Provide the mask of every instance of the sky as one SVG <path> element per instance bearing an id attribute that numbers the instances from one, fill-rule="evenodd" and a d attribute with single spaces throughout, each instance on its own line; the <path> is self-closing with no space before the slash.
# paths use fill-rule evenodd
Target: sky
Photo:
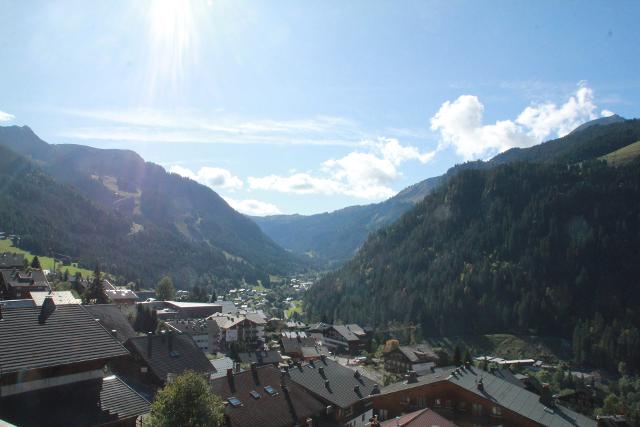
<path id="1" fill-rule="evenodd" d="M 148 160 L 210 187 L 239 211 L 253 215 L 318 213 L 385 200 L 411 184 L 442 173 L 459 162 L 490 157 L 511 147 L 526 147 L 564 135 L 583 122 L 616 113 L 630 119 L 640 116 L 639 1 L 630 1 L 403 1 L 386 1 L 100 0 L 20 1 L 0 0 L 0 125 L 27 125 L 48 142 L 132 149 Z"/>

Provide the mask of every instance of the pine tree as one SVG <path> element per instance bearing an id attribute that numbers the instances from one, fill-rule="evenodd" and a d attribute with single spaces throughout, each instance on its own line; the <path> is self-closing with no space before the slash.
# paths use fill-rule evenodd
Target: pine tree
<path id="1" fill-rule="evenodd" d="M 30 266 L 35 269 L 42 269 L 41 264 L 37 255 L 33 257 L 33 258 Z"/>
<path id="2" fill-rule="evenodd" d="M 158 300 L 166 301 L 174 299 L 175 289 L 171 279 L 169 276 L 164 276 L 158 283 L 156 287 L 156 296 Z"/>
<path id="3" fill-rule="evenodd" d="M 97 264 L 94 271 L 94 276 L 92 282 L 88 286 L 83 295 L 83 300 L 84 304 L 104 304 L 108 303 L 108 298 L 105 292 L 104 287 L 102 282 L 100 269 L 98 264 Z"/>

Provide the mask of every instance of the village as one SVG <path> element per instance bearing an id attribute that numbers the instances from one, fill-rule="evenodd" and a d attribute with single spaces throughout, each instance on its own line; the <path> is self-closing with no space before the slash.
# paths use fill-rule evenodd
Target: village
<path id="1" fill-rule="evenodd" d="M 194 301 L 189 291 L 174 291 L 168 299 L 159 292 L 115 285 L 105 276 L 83 278 L 81 274 L 69 275 L 64 283 L 53 273 L 39 268 L 37 258 L 27 259 L 23 254 L 1 253 L 0 258 L 0 379 L 1 390 L 0 425 L 44 425 L 52 413 L 64 425 L 144 426 L 155 395 L 184 372 L 194 372 L 206 379 L 211 391 L 225 403 L 224 418 L 228 426 L 372 426 L 473 425 L 572 426 L 625 425 L 623 419 L 590 417 L 600 398 L 595 377 L 569 373 L 568 367 L 525 356 L 515 359 L 473 354 L 457 348 L 452 353 L 425 343 L 407 343 L 362 324 L 305 323 L 299 309 L 300 298 L 314 279 L 295 277 L 283 280 L 273 289 L 254 285 L 230 289 L 222 295 L 199 296 L 203 301 Z M 104 291 L 104 299 L 85 297 L 97 282 Z M 24 409 L 45 403 L 47 407 L 32 411 Z M 555 383 L 539 379 L 553 378 Z"/>

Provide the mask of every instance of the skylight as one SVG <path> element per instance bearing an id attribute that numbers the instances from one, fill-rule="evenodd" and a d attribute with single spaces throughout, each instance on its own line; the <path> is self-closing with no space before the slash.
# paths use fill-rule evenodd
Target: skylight
<path id="1" fill-rule="evenodd" d="M 250 394 L 253 398 L 258 399 L 261 397 L 261 394 L 258 392 L 254 390 L 253 390 L 249 392 L 251 393 Z"/>
<path id="2" fill-rule="evenodd" d="M 269 386 L 265 386 L 264 389 L 269 395 L 274 396 L 278 394 L 278 393 L 273 387 L 268 385 Z"/>
<path id="3" fill-rule="evenodd" d="M 242 406 L 242 402 L 237 398 L 235 397 L 230 397 L 229 396 L 228 401 L 233 407 L 238 407 Z"/>

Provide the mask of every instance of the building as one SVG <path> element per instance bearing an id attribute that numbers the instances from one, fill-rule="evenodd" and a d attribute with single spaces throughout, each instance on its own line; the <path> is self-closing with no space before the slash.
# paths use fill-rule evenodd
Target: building
<path id="1" fill-rule="evenodd" d="M 21 269 L 25 268 L 26 262 L 23 254 L 13 253 L 8 252 L 0 253 L 0 269 Z"/>
<path id="2" fill-rule="evenodd" d="M 138 302 L 138 298 L 137 294 L 133 291 L 129 289 L 110 289 L 104 290 L 111 303 L 122 306 L 134 306 Z"/>
<path id="3" fill-rule="evenodd" d="M 259 351 L 247 352 L 243 352 L 238 354 L 238 358 L 241 363 L 248 364 L 252 364 L 254 363 L 258 366 L 269 365 L 273 365 L 278 366 L 283 360 L 282 356 L 278 351 L 274 350 L 257 350 Z"/>
<path id="4" fill-rule="evenodd" d="M 394 373 L 403 374 L 409 371 L 423 372 L 428 370 L 437 363 L 439 359 L 433 350 L 429 345 L 424 344 L 416 346 L 398 346 L 383 354 L 384 363 L 384 367 L 386 371 Z"/>
<path id="5" fill-rule="evenodd" d="M 440 415 L 436 412 L 428 408 L 418 410 L 395 418 L 391 420 L 381 422 L 379 427 L 431 427 L 435 426 L 442 427 L 457 427 L 457 425 Z"/>
<path id="6" fill-rule="evenodd" d="M 310 421 L 317 420 L 325 416 L 326 412 L 325 405 L 308 393 L 305 389 L 294 382 L 287 376 L 283 376 L 280 370 L 270 365 L 259 367 L 253 364 L 250 370 L 235 374 L 230 368 L 226 376 L 212 380 L 211 385 L 213 392 L 221 397 L 227 404 L 224 412 L 228 427 L 273 427 L 308 426 Z"/>
<path id="7" fill-rule="evenodd" d="M 309 336 L 304 332 L 282 332 L 280 338 L 280 343 L 284 354 L 295 359 L 307 360 L 312 360 L 319 359 L 322 355 L 326 356 L 330 355 L 328 349 L 320 344 L 320 343 L 316 338 Z"/>
<path id="8" fill-rule="evenodd" d="M 149 411 L 149 403 L 117 377 L 104 378 L 103 369 L 107 363 L 124 358 L 128 355 L 127 350 L 80 306 L 75 304 L 56 306 L 51 298 L 47 298 L 41 307 L 0 308 L 0 365 L 2 369 L 0 377 L 0 419 L 18 425 L 50 425 L 81 426 L 94 425 L 135 426 L 137 417 Z"/>
<path id="9" fill-rule="evenodd" d="M 389 419 L 420 409 L 431 408 L 446 418 L 460 425 L 494 426 L 499 425 L 517 426 L 596 427 L 596 421 L 559 405 L 548 395 L 539 396 L 512 382 L 506 378 L 468 365 L 469 367 L 435 368 L 426 375 L 418 376 L 414 371 L 407 374 L 406 381 L 393 384 L 383 388 L 380 394 L 372 397 L 374 407 L 382 420 Z"/>
<path id="10" fill-rule="evenodd" d="M 211 329 L 212 320 L 202 319 L 179 319 L 165 322 L 165 325 L 173 331 L 183 333 L 189 335 L 201 350 L 206 353 L 210 352 L 209 344 L 211 340 L 210 335 L 212 333 Z"/>
<path id="11" fill-rule="evenodd" d="M 37 306 L 42 306 L 43 302 L 48 295 L 52 298 L 56 306 L 66 304 L 81 304 L 81 300 L 75 297 L 71 291 L 53 291 L 49 292 L 41 291 L 31 291 L 30 294 L 31 297 Z"/>
<path id="12" fill-rule="evenodd" d="M 214 314 L 222 312 L 222 305 L 215 303 L 185 302 L 177 301 L 164 301 L 165 308 L 169 309 L 177 313 L 177 318 L 184 319 L 198 319 L 205 318 Z"/>
<path id="13" fill-rule="evenodd" d="M 266 323 L 262 317 L 258 316 L 246 315 L 247 316 L 216 313 L 206 319 L 212 321 L 210 324 L 210 337 L 209 348 L 211 352 L 229 349 L 232 345 L 236 344 L 241 348 L 245 350 L 259 349 L 264 344 L 265 334 L 264 330 Z"/>
<path id="14" fill-rule="evenodd" d="M 0 270 L 0 295 L 5 299 L 18 299 L 29 298 L 30 292 L 37 291 L 44 291 L 49 292 L 51 289 L 44 273 L 40 270 L 33 269 L 21 270 L 13 269 L 15 270 Z"/>
<path id="15" fill-rule="evenodd" d="M 223 357 L 211 360 L 210 361 L 215 370 L 215 371 L 210 374 L 210 379 L 225 377 L 227 375 L 227 371 L 230 369 L 235 372 L 241 372 L 239 367 L 239 363 L 233 361 L 230 357 L 225 356 Z"/>
<path id="16" fill-rule="evenodd" d="M 372 332 L 369 328 L 365 329 L 356 324 L 350 324 L 348 325 L 334 325 L 324 330 L 322 343 L 330 350 L 336 353 L 346 353 L 352 355 L 359 354 L 364 351 L 369 351 L 372 337 Z"/>
<path id="17" fill-rule="evenodd" d="M 162 387 L 174 377 L 188 370 L 209 374 L 215 370 L 207 358 L 188 335 L 171 333 L 165 333 L 157 335 L 152 334 L 131 338 L 125 343 L 125 347 L 131 351 L 131 358 L 114 366 L 114 370 L 136 385 L 150 393 L 154 393 L 158 388 Z"/>
<path id="18" fill-rule="evenodd" d="M 326 357 L 318 361 L 294 365 L 287 370 L 287 374 L 290 379 L 304 388 L 326 406 L 332 420 L 340 425 L 348 427 L 365 427 L 373 415 L 373 406 L 370 396 L 380 392 L 379 386 L 372 380 L 353 370 L 341 365 Z"/>

